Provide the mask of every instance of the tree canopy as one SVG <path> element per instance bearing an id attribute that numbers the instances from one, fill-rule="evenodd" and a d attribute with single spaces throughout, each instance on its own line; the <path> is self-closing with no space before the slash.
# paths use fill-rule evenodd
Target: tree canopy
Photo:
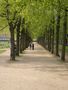
<path id="1" fill-rule="evenodd" d="M 67 16 L 68 8 L 68 0 L 0 0 L 0 17 L 2 22 L 4 18 L 6 20 L 4 21 L 8 24 L 10 32 L 11 32 L 11 36 L 13 39 L 13 40 L 11 39 L 11 41 L 13 44 L 12 46 L 14 46 L 14 44 L 13 42 L 14 40 L 14 34 L 12 34 L 16 31 L 15 30 L 19 31 L 17 30 L 20 29 L 20 32 L 23 33 L 25 29 L 26 33 L 27 32 L 27 30 L 30 35 L 28 35 L 26 34 L 28 37 L 31 36 L 31 37 L 36 39 L 40 37 L 44 37 L 48 39 L 48 35 L 49 37 L 49 41 L 48 41 L 50 44 L 52 40 L 52 48 L 54 43 L 53 41 L 55 38 L 56 42 L 56 51 L 57 49 L 58 50 L 58 45 L 60 39 L 58 38 L 63 38 L 63 36 L 64 36 L 62 32 L 64 32 L 66 36 L 66 32 L 67 32 L 68 32 L 68 29 L 66 28 L 68 25 L 65 23 L 68 23 L 68 21 L 64 21 L 67 19 L 68 20 Z M 67 31 L 65 32 L 63 29 L 67 29 Z M 60 35 L 59 37 L 59 33 L 61 33 Z M 46 37 L 45 36 L 45 34 L 47 34 Z M 57 55 L 58 53 L 59 52 L 57 51 Z M 20 23 L 21 25 L 21 26 L 19 25 Z M 51 48 L 51 46 L 48 47 Z M 19 35 L 18 32 L 17 34 Z M 55 36 L 54 34 L 55 32 Z M 65 40 L 64 41 L 65 43 Z"/>

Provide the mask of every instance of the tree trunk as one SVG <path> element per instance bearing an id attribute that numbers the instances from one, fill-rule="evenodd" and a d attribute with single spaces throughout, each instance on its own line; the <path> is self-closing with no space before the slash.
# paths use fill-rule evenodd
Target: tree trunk
<path id="1" fill-rule="evenodd" d="M 50 26 L 49 33 L 49 51 L 51 51 L 51 28 Z"/>
<path id="2" fill-rule="evenodd" d="M 20 53 L 22 53 L 23 41 L 23 32 L 21 30 L 20 42 Z"/>
<path id="3" fill-rule="evenodd" d="M 24 45 L 24 49 L 26 49 L 26 33 L 24 33 L 24 43 L 23 41 Z"/>
<path id="4" fill-rule="evenodd" d="M 52 24 L 52 48 L 51 52 L 53 55 L 54 51 L 54 17 L 53 15 Z M 53 11 L 53 13 L 54 13 L 54 12 Z"/>
<path id="5" fill-rule="evenodd" d="M 11 49 L 10 60 L 15 60 L 15 44 L 14 35 L 14 31 L 12 23 L 10 26 L 10 30 L 11 42 Z"/>
<path id="6" fill-rule="evenodd" d="M 20 32 L 20 28 L 21 22 L 21 18 L 19 18 L 19 20 L 17 24 L 17 41 L 16 39 L 17 43 L 16 50 L 16 55 L 19 56 L 19 50 L 20 52 L 19 43 L 20 38 L 19 40 Z"/>
<path id="7" fill-rule="evenodd" d="M 49 40 L 49 29 L 48 32 L 48 51 L 49 49 L 49 43 L 50 45 Z"/>
<path id="8" fill-rule="evenodd" d="M 46 42 L 45 40 L 46 44 L 46 49 L 48 49 L 47 45 L 48 47 L 48 33 L 46 28 L 45 38 L 46 36 Z"/>
<path id="9" fill-rule="evenodd" d="M 20 34 L 19 29 L 17 29 L 17 38 L 16 43 L 17 41 L 16 48 L 16 55 L 19 56 L 19 32 Z"/>
<path id="10" fill-rule="evenodd" d="M 64 15 L 65 13 L 64 17 L 64 21 L 63 30 L 63 38 L 62 47 L 62 51 L 61 58 L 64 62 L 65 60 L 65 52 L 66 44 L 66 40 L 67 28 L 67 10 L 65 9 Z"/>
<path id="11" fill-rule="evenodd" d="M 53 55 L 54 51 L 54 28 L 53 26 L 52 33 L 52 51 L 51 51 Z"/>
<path id="12" fill-rule="evenodd" d="M 56 29 L 56 56 L 59 56 L 59 36 L 60 24 L 60 13 L 58 12 L 57 20 Z"/>
<path id="13" fill-rule="evenodd" d="M 22 52 L 25 48 L 25 34 L 23 29 L 21 32 L 20 43 L 20 53 L 22 53 Z"/>

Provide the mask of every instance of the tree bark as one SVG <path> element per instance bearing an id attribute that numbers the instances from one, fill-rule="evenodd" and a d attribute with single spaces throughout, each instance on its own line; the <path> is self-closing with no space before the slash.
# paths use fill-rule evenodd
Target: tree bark
<path id="1" fill-rule="evenodd" d="M 23 31 L 21 31 L 20 42 L 20 53 L 22 53 L 23 43 Z"/>
<path id="2" fill-rule="evenodd" d="M 48 51 L 49 49 L 49 43 L 50 45 L 49 40 L 49 29 L 48 32 Z"/>
<path id="3" fill-rule="evenodd" d="M 16 43 L 17 41 L 16 50 L 16 55 L 19 56 L 19 53 L 20 49 L 19 46 L 20 48 L 19 44 L 20 46 L 19 42 L 20 38 L 19 39 L 20 35 L 20 28 L 21 22 L 21 18 L 19 18 L 17 25 L 17 38 Z"/>
<path id="4" fill-rule="evenodd" d="M 59 56 L 59 37 L 60 25 L 60 13 L 58 12 L 57 20 L 56 29 L 56 56 Z"/>
<path id="5" fill-rule="evenodd" d="M 11 43 L 11 49 L 10 60 L 15 60 L 15 46 L 14 33 L 13 24 L 11 24 L 10 27 L 10 31 L 11 41 L 10 39 Z"/>
<path id="6" fill-rule="evenodd" d="M 62 47 L 61 60 L 65 61 L 65 54 L 66 44 L 66 40 L 67 28 L 67 10 L 65 8 L 64 12 L 65 16 L 64 14 L 64 19 L 63 32 L 63 38 Z"/>
<path id="7" fill-rule="evenodd" d="M 53 55 L 54 51 L 54 17 L 53 15 L 52 26 L 52 48 L 51 52 Z"/>
<path id="8" fill-rule="evenodd" d="M 52 50 L 51 52 L 53 55 L 54 51 L 54 27 L 52 30 Z"/>
<path id="9" fill-rule="evenodd" d="M 48 44 L 49 48 L 49 51 L 51 51 L 51 28 L 50 26 L 49 33 L 49 46 Z"/>

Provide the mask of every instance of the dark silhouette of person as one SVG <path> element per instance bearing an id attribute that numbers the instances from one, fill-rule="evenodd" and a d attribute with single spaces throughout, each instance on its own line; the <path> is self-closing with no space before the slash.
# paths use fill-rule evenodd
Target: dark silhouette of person
<path id="1" fill-rule="evenodd" d="M 32 50 L 34 50 L 34 43 L 32 43 Z"/>

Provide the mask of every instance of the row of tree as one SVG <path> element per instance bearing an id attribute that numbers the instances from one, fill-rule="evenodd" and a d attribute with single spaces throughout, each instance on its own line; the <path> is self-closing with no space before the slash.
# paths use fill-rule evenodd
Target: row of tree
<path id="1" fill-rule="evenodd" d="M 68 10 L 68 0 L 62 0 L 64 1 L 60 0 L 1 0 L 0 3 L 0 17 L 5 18 L 7 20 L 9 28 L 11 39 L 11 59 L 15 59 L 15 50 L 14 52 L 15 44 L 15 40 L 16 38 L 17 44 L 16 42 L 17 46 L 17 55 L 19 55 L 19 49 L 22 53 L 21 49 L 22 51 L 26 45 L 27 48 L 29 42 L 28 41 L 32 41 L 31 40 L 31 36 L 33 38 L 38 38 L 39 42 L 41 39 L 40 37 L 44 37 L 42 39 L 44 46 L 47 44 L 48 50 L 52 52 L 53 54 L 54 52 L 54 48 L 56 52 L 55 52 L 58 57 L 59 53 L 59 45 L 60 47 L 59 43 L 60 43 L 62 39 L 62 54 L 61 56 L 62 60 L 65 60 L 65 49 L 66 45 L 65 47 L 66 41 L 66 35 L 68 31 L 67 26 L 67 22 L 68 18 L 67 14 Z M 16 35 L 17 37 L 15 38 L 15 29 L 16 31 Z M 23 41 L 23 38 L 26 37 L 26 40 L 24 39 Z M 22 47 L 21 45 L 24 45 L 22 49 Z M 25 42 L 27 44 L 25 44 L 23 43 Z M 21 48 L 19 48 L 19 44 L 20 46 Z M 25 20 L 23 19 L 24 17 L 25 19 Z M 28 42 L 26 42 L 24 41 L 27 41 Z M 21 40 L 21 44 L 20 42 Z M 55 45 L 55 49 L 54 47 Z M 28 37 L 30 38 L 27 38 Z"/>
<path id="2" fill-rule="evenodd" d="M 60 56 L 59 54 L 60 48 L 61 45 L 62 47 L 61 52 L 61 60 L 65 61 L 65 55 L 67 40 L 68 37 L 67 36 L 68 30 L 67 32 L 68 28 L 67 30 L 68 21 L 67 23 L 68 17 L 68 8 L 66 4 L 66 0 L 65 2 L 63 2 L 60 0 L 56 0 L 57 1 L 55 5 L 55 0 L 52 0 L 54 2 L 50 2 L 50 6 L 51 6 L 50 10 L 51 12 L 51 16 L 49 24 L 45 26 L 45 29 L 42 35 L 38 37 L 38 42 L 44 46 L 46 48 L 53 54 L 55 53 L 56 56 Z"/>
<path id="3" fill-rule="evenodd" d="M 18 57 L 20 52 L 21 54 L 23 50 L 28 47 L 29 44 L 32 39 L 31 38 L 30 34 L 28 30 L 28 25 L 25 21 L 25 19 L 22 14 L 23 7 L 26 7 L 24 6 L 26 5 L 23 6 L 23 4 L 22 0 L 19 1 L 15 0 L 16 1 L 12 0 L 1 0 L 0 5 L 0 17 L 5 18 L 8 24 L 10 33 L 11 48 L 10 60 L 15 60 L 15 56 L 17 55 Z"/>

